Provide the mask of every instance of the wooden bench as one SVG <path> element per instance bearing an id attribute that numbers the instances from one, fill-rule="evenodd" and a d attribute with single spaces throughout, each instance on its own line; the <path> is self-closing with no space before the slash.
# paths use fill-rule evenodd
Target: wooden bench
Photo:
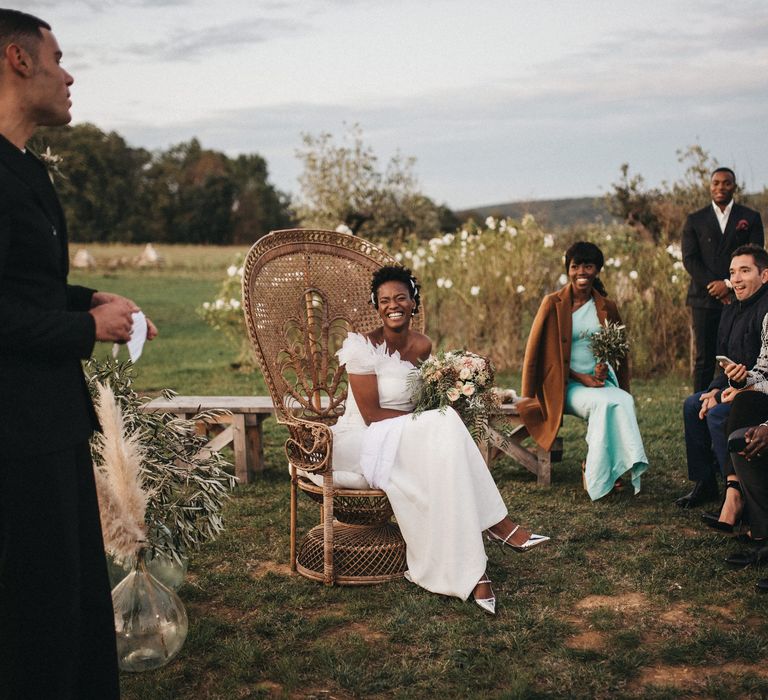
<path id="1" fill-rule="evenodd" d="M 265 396 L 177 396 L 171 399 L 157 398 L 144 405 L 143 410 L 150 412 L 169 412 L 188 419 L 203 411 L 215 410 L 225 410 L 229 413 L 207 422 L 213 424 L 222 424 L 227 426 L 209 442 L 206 449 L 217 452 L 231 443 L 234 454 L 235 475 L 240 483 L 248 483 L 256 473 L 265 469 L 262 425 L 264 420 L 275 412 L 271 397 Z M 199 426 L 200 430 L 207 430 L 207 426 Z"/>
<path id="2" fill-rule="evenodd" d="M 552 463 L 561 461 L 563 450 L 562 438 L 557 437 L 551 451 L 545 450 L 534 443 L 529 447 L 523 446 L 523 442 L 530 436 L 518 413 L 515 404 L 507 403 L 501 407 L 506 420 L 513 426 L 510 437 L 505 439 L 497 430 L 490 430 L 490 438 L 486 445 L 481 447 L 486 463 L 490 465 L 491 461 L 500 453 L 505 453 L 537 477 L 537 484 L 548 487 L 551 483 Z"/>
<path id="3" fill-rule="evenodd" d="M 169 412 L 188 419 L 203 411 L 224 410 L 228 413 L 208 422 L 227 426 L 209 442 L 206 449 L 217 452 L 231 443 L 234 454 L 235 474 L 241 484 L 251 482 L 255 474 L 265 469 L 263 446 L 263 421 L 276 411 L 270 396 L 177 396 L 169 400 L 157 398 L 144 405 L 143 410 L 151 412 Z M 505 453 L 535 475 L 539 485 L 550 486 L 552 463 L 560 460 L 562 456 L 562 439 L 558 438 L 551 452 L 534 445 L 530 447 L 523 446 L 523 442 L 529 435 L 518 414 L 514 404 L 503 404 L 502 410 L 507 420 L 514 426 L 511 437 L 505 440 L 497 431 L 491 431 L 491 440 L 480 448 L 488 465 L 500 453 Z M 199 430 L 206 431 L 210 425 L 200 425 Z"/>

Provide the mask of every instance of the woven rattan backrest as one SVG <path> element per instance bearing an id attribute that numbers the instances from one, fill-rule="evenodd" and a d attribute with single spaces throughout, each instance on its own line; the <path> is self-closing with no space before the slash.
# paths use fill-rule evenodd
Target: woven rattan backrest
<path id="1" fill-rule="evenodd" d="M 280 418 L 295 415 L 330 423 L 342 412 L 347 390 L 345 373 L 338 365 L 336 353 L 349 331 L 366 333 L 380 326 L 382 321 L 369 301 L 371 275 L 377 269 L 386 265 L 396 265 L 397 261 L 378 247 L 356 236 L 324 230 L 291 229 L 273 232 L 259 240 L 250 250 L 245 261 L 243 280 L 243 306 L 250 340 Z M 424 315 L 421 313 L 413 318 L 414 329 L 424 329 Z"/>

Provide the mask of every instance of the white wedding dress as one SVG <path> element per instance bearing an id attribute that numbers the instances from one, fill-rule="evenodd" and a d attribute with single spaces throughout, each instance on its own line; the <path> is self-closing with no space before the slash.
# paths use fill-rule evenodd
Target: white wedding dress
<path id="1" fill-rule="evenodd" d="M 411 581 L 431 591 L 467 599 L 485 571 L 487 561 L 482 532 L 507 516 L 507 510 L 479 450 L 456 412 L 449 408 L 443 413 L 436 410 L 379 421 L 366 426 L 350 389 L 348 393 L 345 412 L 333 428 L 333 470 L 360 475 L 369 484 L 386 492 L 406 543 L 407 562 Z M 399 353 L 387 354 L 385 343 L 375 347 L 364 335 L 349 333 L 337 355 L 349 374 L 376 374 L 380 406 L 403 411 L 413 411 L 411 378 L 417 370 L 411 363 L 400 359 Z"/>

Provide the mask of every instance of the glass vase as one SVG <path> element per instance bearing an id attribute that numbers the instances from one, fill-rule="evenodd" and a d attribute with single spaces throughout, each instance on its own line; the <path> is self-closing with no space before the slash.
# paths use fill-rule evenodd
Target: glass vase
<path id="1" fill-rule="evenodd" d="M 174 591 L 160 582 L 148 571 L 144 552 L 140 552 L 133 570 L 112 590 L 119 666 L 123 671 L 138 672 L 158 668 L 169 662 L 181 649 L 188 633 L 188 619 L 183 603 Z"/>
<path id="2" fill-rule="evenodd" d="M 145 562 L 149 573 L 162 583 L 175 591 L 179 589 L 185 579 L 188 568 L 188 559 L 184 556 L 180 565 L 175 559 L 157 556 L 151 559 L 147 557 Z M 107 555 L 108 572 L 112 590 L 133 570 L 134 566 L 130 561 L 119 565 L 111 555 Z"/>

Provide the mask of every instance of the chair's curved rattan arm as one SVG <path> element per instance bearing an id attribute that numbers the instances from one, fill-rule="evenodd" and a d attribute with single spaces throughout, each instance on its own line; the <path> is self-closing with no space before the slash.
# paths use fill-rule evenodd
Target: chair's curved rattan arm
<path id="1" fill-rule="evenodd" d="M 284 449 L 289 462 L 297 468 L 308 472 L 321 474 L 332 469 L 333 434 L 329 427 L 322 423 L 294 417 L 281 420 L 287 426 L 291 435 L 285 442 Z"/>

